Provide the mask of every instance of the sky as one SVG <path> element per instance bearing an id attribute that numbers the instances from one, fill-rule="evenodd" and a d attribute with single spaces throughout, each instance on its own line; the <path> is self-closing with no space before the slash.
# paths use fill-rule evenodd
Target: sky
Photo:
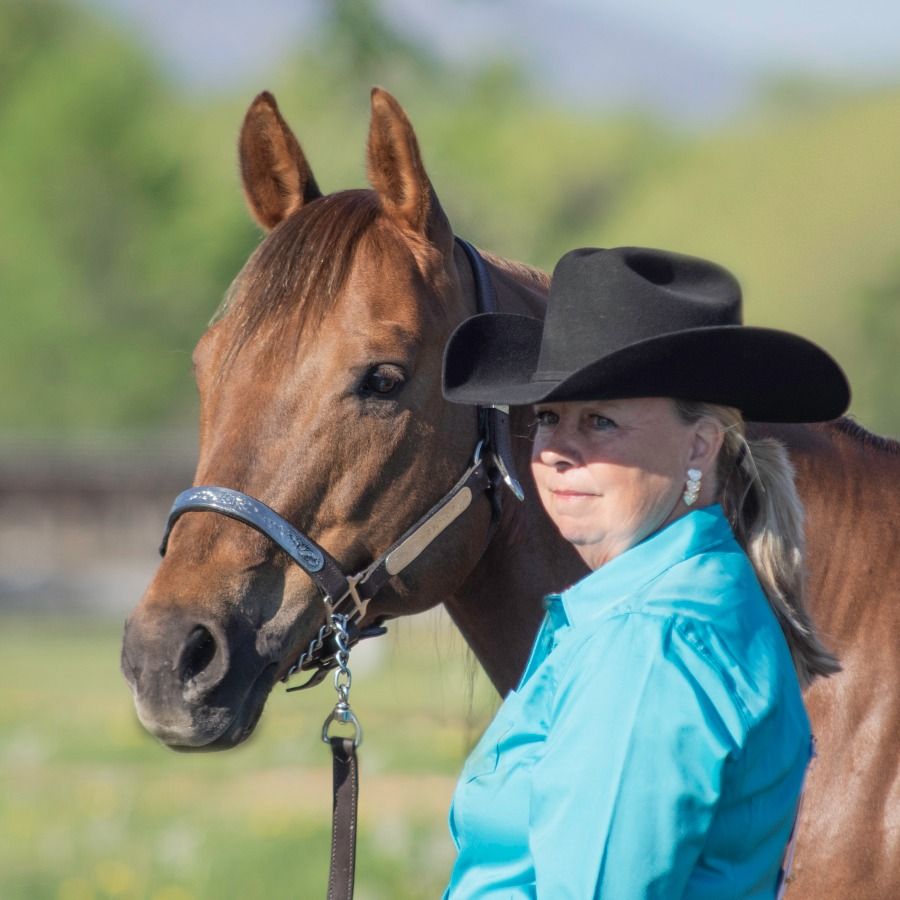
<path id="1" fill-rule="evenodd" d="M 542 89 L 572 103 L 611 107 L 645 107 L 672 117 L 715 119 L 735 110 L 752 94 L 759 77 L 769 74 L 805 74 L 850 85 L 883 81 L 900 82 L 900 4 L 893 0 L 859 0 L 856 4 L 834 0 L 757 0 L 741 3 L 705 0 L 674 3 L 669 0 L 383 0 L 383 9 L 401 27 L 424 39 L 438 53 L 465 62 L 498 54 L 518 58 Z M 230 0 L 81 0 L 128 23 L 176 77 L 198 90 L 224 88 L 263 77 L 272 65 L 314 34 L 316 20 L 326 0 L 257 0 L 252 4 Z"/>
<path id="2" fill-rule="evenodd" d="M 749 2 L 724 2 L 720 0 L 690 0 L 676 4 L 662 0 L 632 0 L 604 3 L 587 0 L 568 0 L 564 5 L 598 15 L 605 9 L 627 12 L 636 22 L 651 27 L 655 25 L 679 39 L 703 46 L 720 48 L 724 53 L 750 66 L 797 67 L 804 70 L 838 74 L 865 73 L 877 75 L 900 73 L 900 5 L 894 0 L 806 0 L 753 0 Z"/>

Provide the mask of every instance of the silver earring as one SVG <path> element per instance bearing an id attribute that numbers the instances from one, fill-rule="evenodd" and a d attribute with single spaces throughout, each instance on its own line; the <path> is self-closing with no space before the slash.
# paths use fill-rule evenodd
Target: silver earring
<path id="1" fill-rule="evenodd" d="M 692 468 L 687 471 L 686 488 L 683 494 L 683 500 L 686 506 L 692 506 L 696 501 L 700 490 L 702 475 L 702 471 Z"/>

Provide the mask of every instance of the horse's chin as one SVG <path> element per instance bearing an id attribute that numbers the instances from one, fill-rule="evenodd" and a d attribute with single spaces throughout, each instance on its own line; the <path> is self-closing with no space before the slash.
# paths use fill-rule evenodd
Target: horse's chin
<path id="1" fill-rule="evenodd" d="M 278 665 L 272 664 L 263 670 L 236 706 L 218 706 L 206 705 L 180 710 L 173 714 L 162 714 L 144 708 L 139 699 L 135 697 L 135 705 L 138 717 L 143 727 L 168 748 L 181 752 L 208 752 L 230 749 L 239 745 L 249 738 L 256 728 L 275 680 Z"/>

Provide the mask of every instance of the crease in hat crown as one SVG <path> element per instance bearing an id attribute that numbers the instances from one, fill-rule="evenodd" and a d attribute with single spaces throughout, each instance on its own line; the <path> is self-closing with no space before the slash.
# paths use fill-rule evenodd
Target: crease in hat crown
<path id="1" fill-rule="evenodd" d="M 637 247 L 621 247 L 612 249 L 582 248 L 565 253 L 554 269 L 540 355 L 532 381 L 556 380 L 625 345 L 688 328 L 742 324 L 741 288 L 735 277 L 721 266 L 695 257 Z M 575 317 L 581 325 L 576 330 L 568 327 Z"/>

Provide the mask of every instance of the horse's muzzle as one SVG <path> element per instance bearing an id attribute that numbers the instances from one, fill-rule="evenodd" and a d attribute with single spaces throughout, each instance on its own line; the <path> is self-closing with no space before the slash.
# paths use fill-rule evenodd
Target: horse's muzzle
<path id="1" fill-rule="evenodd" d="M 126 623 L 121 660 L 122 671 L 132 690 L 137 713 L 142 725 L 162 742 L 175 749 L 223 749 L 236 745 L 248 737 L 257 723 L 278 671 L 276 662 L 262 658 L 256 651 L 253 625 L 243 616 L 235 615 L 223 624 L 215 621 L 199 621 L 174 607 L 148 615 L 139 606 Z"/>

